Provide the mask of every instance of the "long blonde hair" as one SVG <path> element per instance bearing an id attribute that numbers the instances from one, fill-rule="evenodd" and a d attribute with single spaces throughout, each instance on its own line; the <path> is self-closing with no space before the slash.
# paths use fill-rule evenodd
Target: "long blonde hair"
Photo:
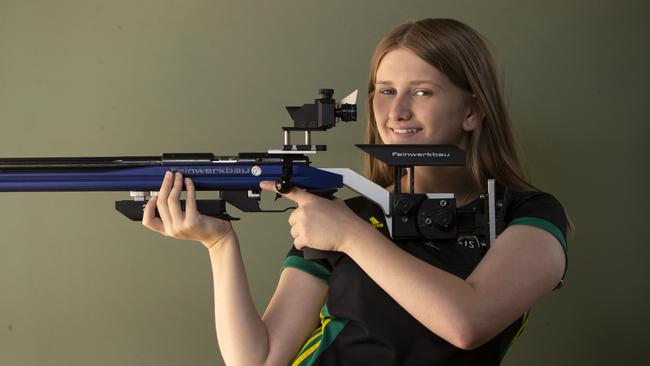
<path id="1" fill-rule="evenodd" d="M 402 24 L 384 36 L 376 47 L 371 63 L 366 104 L 367 120 L 365 143 L 370 144 L 382 144 L 374 116 L 373 101 L 377 68 L 382 59 L 388 52 L 400 48 L 408 49 L 444 74 L 458 87 L 468 93 L 478 110 L 485 114 L 485 118 L 471 133 L 466 153 L 466 165 L 477 185 L 485 189 L 487 178 L 494 178 L 501 184 L 513 190 L 537 190 L 529 181 L 521 166 L 512 132 L 510 120 L 492 57 L 481 35 L 470 27 L 458 21 L 450 19 L 423 19 Z M 394 171 L 385 164 L 367 154 L 364 158 L 366 174 L 369 179 L 386 188 L 395 182 Z"/>

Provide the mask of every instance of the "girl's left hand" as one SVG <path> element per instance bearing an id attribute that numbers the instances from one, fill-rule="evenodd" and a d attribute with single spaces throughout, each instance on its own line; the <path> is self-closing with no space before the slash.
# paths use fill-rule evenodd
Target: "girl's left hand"
<path id="1" fill-rule="evenodd" d="M 351 235 L 367 224 L 359 218 L 341 199 L 332 200 L 315 195 L 295 186 L 290 192 L 281 195 L 295 202 L 298 206 L 291 214 L 288 221 L 291 228 L 291 234 L 294 239 L 294 245 L 300 250 L 305 247 L 322 250 L 335 251 L 343 251 L 344 244 L 350 241 Z M 264 190 L 278 193 L 273 181 L 262 181 L 259 186 Z"/>

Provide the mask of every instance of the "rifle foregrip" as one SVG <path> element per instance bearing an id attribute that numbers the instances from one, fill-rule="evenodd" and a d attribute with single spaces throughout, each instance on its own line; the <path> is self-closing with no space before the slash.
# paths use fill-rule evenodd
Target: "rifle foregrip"
<path id="1" fill-rule="evenodd" d="M 197 200 L 197 209 L 201 214 L 229 221 L 238 220 L 240 219 L 230 216 L 225 209 L 225 202 L 222 200 L 216 199 L 214 200 Z M 122 200 L 120 201 L 115 201 L 115 206 L 116 210 L 133 221 L 142 221 L 143 217 L 143 211 L 147 201 Z M 181 200 L 180 202 L 182 210 L 185 210 L 186 204 L 186 200 Z M 157 208 L 155 214 L 156 217 L 160 217 Z"/>

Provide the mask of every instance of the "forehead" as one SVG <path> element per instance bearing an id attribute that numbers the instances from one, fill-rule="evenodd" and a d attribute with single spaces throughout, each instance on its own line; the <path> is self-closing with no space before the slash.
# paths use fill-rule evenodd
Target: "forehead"
<path id="1" fill-rule="evenodd" d="M 375 81 L 406 82 L 417 80 L 431 80 L 441 84 L 448 84 L 450 82 L 447 76 L 408 49 L 403 48 L 399 48 L 385 54 L 378 65 Z"/>

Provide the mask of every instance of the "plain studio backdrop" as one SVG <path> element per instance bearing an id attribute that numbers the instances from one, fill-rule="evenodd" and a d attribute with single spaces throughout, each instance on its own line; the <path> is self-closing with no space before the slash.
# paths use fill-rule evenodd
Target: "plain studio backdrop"
<path id="1" fill-rule="evenodd" d="M 565 286 L 534 308 L 527 329 L 506 355 L 504 365 L 602 365 L 650 362 L 645 346 L 648 336 L 648 262 L 650 251 L 644 226 L 648 208 L 648 113 L 648 8 L 643 1 L 310 1 L 273 1 L 143 0 L 135 1 L 59 0 L 0 0 L 0 157 L 159 155 L 166 152 L 212 152 L 220 156 L 276 148 L 282 144 L 281 128 L 291 122 L 283 107 L 313 101 L 318 88 L 335 88 L 337 98 L 360 89 L 359 121 L 314 136 L 315 142 L 328 144 L 329 150 L 313 159 L 316 167 L 348 167 L 361 172 L 361 153 L 352 145 L 363 140 L 368 65 L 373 48 L 384 33 L 410 18 L 453 17 L 470 24 L 491 41 L 528 171 L 535 184 L 559 197 L 578 229 L 569 239 L 569 268 Z M 98 365 L 221 365 L 214 327 L 210 263 L 202 244 L 168 239 L 118 215 L 112 201 L 129 198 L 127 193 L 0 193 L 0 366 Z M 290 245 L 286 214 L 244 214 L 237 227 L 254 301 L 261 313 L 275 289 L 280 265 Z"/>

